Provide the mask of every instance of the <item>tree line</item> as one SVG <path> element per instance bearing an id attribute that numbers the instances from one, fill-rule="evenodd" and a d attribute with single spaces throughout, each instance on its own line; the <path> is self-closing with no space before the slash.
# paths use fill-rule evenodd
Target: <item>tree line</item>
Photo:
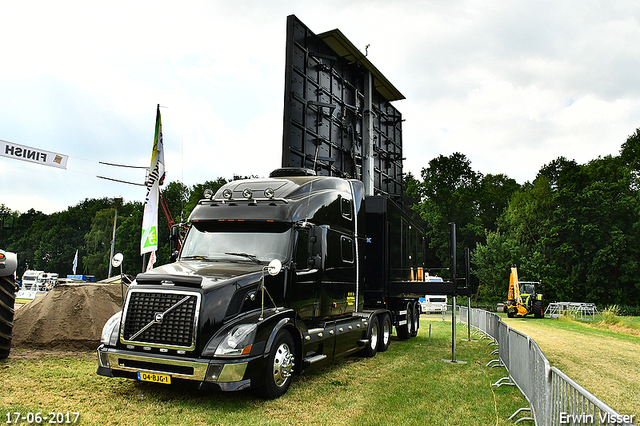
<path id="1" fill-rule="evenodd" d="M 0 234 L 0 248 L 18 254 L 18 276 L 28 269 L 56 272 L 62 277 L 73 274 L 73 260 L 78 250 L 77 275 L 94 275 L 97 281 L 106 278 L 109 270 L 111 247 L 116 211 L 114 200 L 107 198 L 85 200 L 65 211 L 47 214 L 31 209 L 25 213 L 10 210 L 6 205 L 0 203 L 0 217 L 4 218 Z M 125 202 L 117 208 L 117 220 L 114 253 L 123 253 L 122 273 L 134 276 L 143 270 L 146 260 L 140 254 L 141 227 L 144 207 L 142 202 Z M 189 187 L 180 182 L 171 182 L 161 191 L 171 212 L 178 215 L 174 219 L 176 223 L 187 220 L 190 213 L 200 199 L 204 198 L 204 191 L 209 188 L 215 191 L 230 180 L 241 179 L 235 176 L 229 180 L 222 178 Z M 158 235 L 159 244 L 156 266 L 169 262 L 170 253 L 169 240 L 169 225 L 159 206 Z M 112 275 L 120 274 L 120 270 L 112 270 Z"/>
<path id="2" fill-rule="evenodd" d="M 408 173 L 404 179 L 404 206 L 425 229 L 427 236 L 427 266 L 449 268 L 449 222 L 456 222 L 457 228 L 459 271 L 463 270 L 464 247 L 471 250 L 471 288 L 478 303 L 492 304 L 505 300 L 510 266 L 517 265 L 521 279 L 544 282 L 546 300 L 592 302 L 601 306 L 610 304 L 640 305 L 640 211 L 638 201 L 640 185 L 640 128 L 621 145 L 620 155 L 601 157 L 584 164 L 560 157 L 541 168 L 533 181 L 521 185 L 506 175 L 483 174 L 473 169 L 470 160 L 459 151 L 448 156 L 441 155 L 431 160 L 418 177 Z M 62 276 L 71 274 L 75 251 L 79 251 L 77 274 L 95 275 L 98 280 L 107 277 L 115 211 L 112 199 L 87 199 L 64 211 L 48 215 L 31 209 L 23 214 L 0 204 L 0 215 L 11 218 L 12 226 L 0 228 L 0 248 L 18 253 L 19 273 L 27 269 L 57 272 Z M 132 275 L 139 273 L 145 266 L 139 252 L 143 205 L 139 202 L 128 202 L 118 208 L 115 251 L 124 254 L 123 272 Z M 206 189 L 216 190 L 229 181 L 242 178 L 235 176 L 188 187 L 180 182 L 171 182 L 161 191 L 176 222 L 185 222 Z M 158 265 L 169 262 L 169 229 L 164 215 L 160 212 Z"/>

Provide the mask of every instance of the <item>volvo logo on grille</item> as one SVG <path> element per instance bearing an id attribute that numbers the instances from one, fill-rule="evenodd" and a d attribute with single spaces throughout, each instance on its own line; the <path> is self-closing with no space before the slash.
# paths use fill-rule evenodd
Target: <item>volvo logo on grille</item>
<path id="1" fill-rule="evenodd" d="M 164 314 L 162 313 L 155 313 L 155 322 L 159 324 L 162 323 L 163 318 Z"/>

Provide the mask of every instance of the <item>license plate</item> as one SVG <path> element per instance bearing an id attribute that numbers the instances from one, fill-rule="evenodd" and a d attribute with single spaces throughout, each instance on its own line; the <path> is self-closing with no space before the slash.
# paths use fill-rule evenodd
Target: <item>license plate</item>
<path id="1" fill-rule="evenodd" d="M 155 373 L 139 372 L 138 371 L 137 376 L 138 380 L 143 381 L 158 383 L 167 384 L 171 384 L 171 376 L 169 375 Z"/>

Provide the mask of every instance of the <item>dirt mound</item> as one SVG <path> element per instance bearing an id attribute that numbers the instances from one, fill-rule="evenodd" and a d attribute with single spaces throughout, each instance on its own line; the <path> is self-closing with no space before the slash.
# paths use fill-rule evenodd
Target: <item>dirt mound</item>
<path id="1" fill-rule="evenodd" d="M 57 350 L 78 350 L 95 349 L 99 346 L 102 329 L 107 320 L 115 313 L 121 310 L 122 302 L 122 296 L 120 284 L 83 284 L 79 285 L 59 285 L 45 295 L 34 300 L 15 311 L 12 347 L 19 348 Z"/>

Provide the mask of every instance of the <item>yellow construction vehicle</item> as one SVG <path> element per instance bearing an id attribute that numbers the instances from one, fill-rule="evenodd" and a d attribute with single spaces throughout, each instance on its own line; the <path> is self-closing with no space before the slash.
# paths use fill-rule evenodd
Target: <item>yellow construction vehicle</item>
<path id="1" fill-rule="evenodd" d="M 512 267 L 509 281 L 508 298 L 506 305 L 507 314 L 509 318 L 518 317 L 523 317 L 532 313 L 536 319 L 544 317 L 544 308 L 543 295 L 540 291 L 542 286 L 541 282 L 531 282 L 525 281 L 519 282 L 518 278 L 517 267 Z"/>

